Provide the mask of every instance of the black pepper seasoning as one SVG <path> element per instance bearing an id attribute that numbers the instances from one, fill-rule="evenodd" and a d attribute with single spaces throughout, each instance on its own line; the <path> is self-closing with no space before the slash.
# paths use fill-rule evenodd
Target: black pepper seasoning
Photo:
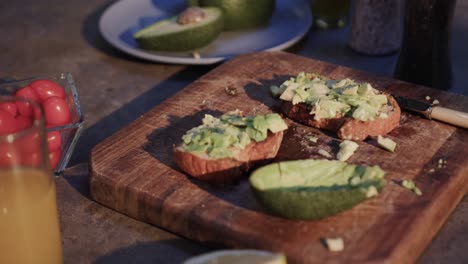
<path id="1" fill-rule="evenodd" d="M 352 17 L 352 23 L 351 34 L 349 42 L 349 46 L 356 51 L 368 55 L 384 55 L 394 53 L 399 49 L 401 43 L 402 19 L 403 4 L 402 0 L 356 0 Z"/>

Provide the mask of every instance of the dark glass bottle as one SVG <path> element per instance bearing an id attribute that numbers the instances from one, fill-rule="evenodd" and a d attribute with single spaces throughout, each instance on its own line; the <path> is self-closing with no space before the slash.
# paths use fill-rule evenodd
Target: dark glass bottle
<path id="1" fill-rule="evenodd" d="M 453 14 L 456 0 L 410 0 L 406 2 L 404 28 L 403 40 L 398 60 L 395 71 L 395 77 L 399 79 L 440 89 L 450 89 L 452 80 L 452 75 L 450 53 L 450 48 Z"/>

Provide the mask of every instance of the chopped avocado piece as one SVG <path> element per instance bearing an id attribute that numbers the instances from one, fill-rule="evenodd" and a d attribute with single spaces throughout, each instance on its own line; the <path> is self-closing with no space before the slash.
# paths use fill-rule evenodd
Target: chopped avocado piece
<path id="1" fill-rule="evenodd" d="M 327 247 L 329 251 L 336 252 L 344 250 L 344 244 L 343 239 L 338 237 L 339 238 L 324 238 L 323 240 Z"/>
<path id="2" fill-rule="evenodd" d="M 249 180 L 256 196 L 262 204 L 275 214 L 294 219 L 318 219 L 335 214 L 352 207 L 368 198 L 369 187 L 374 186 L 378 192 L 385 184 L 384 176 L 385 172 L 377 166 L 372 167 L 355 165 L 340 161 L 323 159 L 317 160 L 311 159 L 307 160 L 298 160 L 273 163 L 260 168 L 252 173 Z"/>
<path id="3" fill-rule="evenodd" d="M 300 72 L 297 76 L 290 79 L 281 84 L 280 88 L 274 91 L 282 93 L 279 98 L 285 101 L 290 101 L 293 105 L 304 103 L 311 106 L 310 114 L 314 116 L 314 120 L 318 121 L 323 118 L 334 118 L 338 116 L 348 116 L 358 120 L 365 121 L 373 120 L 377 118 L 387 118 L 386 110 L 389 103 L 387 96 L 374 89 L 369 83 L 358 83 L 350 79 L 336 80 L 331 80 L 317 74 Z"/>
<path id="4" fill-rule="evenodd" d="M 377 138 L 377 142 L 379 146 L 386 150 L 391 151 L 389 152 L 394 152 L 396 147 L 396 142 L 395 142 L 389 138 L 385 138 L 380 135 Z"/>
<path id="5" fill-rule="evenodd" d="M 375 95 L 369 96 L 369 104 L 375 107 L 381 107 L 382 105 L 386 105 L 388 103 L 388 99 L 386 95 L 382 94 L 379 94 Z"/>
<path id="6" fill-rule="evenodd" d="M 352 141 L 348 140 L 344 140 L 344 141 L 340 143 L 340 149 L 337 155 L 338 160 L 342 161 L 346 161 L 355 151 L 359 146 L 358 144 Z"/>
<path id="7" fill-rule="evenodd" d="M 366 197 L 369 198 L 379 195 L 378 194 L 378 190 L 374 187 L 376 186 L 369 186 L 368 190 L 367 188 Z"/>
<path id="8" fill-rule="evenodd" d="M 268 129 L 273 133 L 276 133 L 287 129 L 287 125 L 279 115 L 275 113 L 271 113 L 266 115 L 265 118 L 268 125 Z"/>
<path id="9" fill-rule="evenodd" d="M 361 85 L 360 83 L 358 90 L 358 94 L 363 96 L 374 95 L 375 93 L 375 89 L 368 83 L 362 83 Z"/>
<path id="10" fill-rule="evenodd" d="M 219 8 L 223 11 L 224 23 L 224 30 L 237 30 L 248 29 L 266 25 L 269 21 L 275 8 L 275 0 L 254 0 L 256 1 L 248 0 L 200 0 L 196 1 L 192 0 L 188 0 L 192 5 L 196 4 L 203 7 L 215 7 Z"/>
<path id="11" fill-rule="evenodd" d="M 215 39 L 221 32 L 223 25 L 223 19 L 222 12 L 220 9 L 213 7 L 201 8 L 204 14 L 204 17 L 200 19 L 195 19 L 193 23 L 182 24 L 178 23 L 178 17 L 174 17 L 161 20 L 142 29 L 135 33 L 133 37 L 140 47 L 147 50 L 162 51 L 186 51 L 200 48 L 207 45 Z"/>
<path id="12" fill-rule="evenodd" d="M 212 158 L 219 158 L 232 157 L 234 154 L 231 148 L 243 149 L 253 141 L 259 142 L 265 140 L 269 129 L 273 134 L 287 129 L 287 125 L 278 114 L 258 115 L 254 117 L 250 116 L 242 116 L 241 111 L 233 111 L 225 114 L 218 118 L 208 114 L 204 117 L 200 126 L 193 128 L 185 133 L 182 137 L 183 144 L 182 147 L 187 151 L 195 153 L 206 154 Z"/>
<path id="13" fill-rule="evenodd" d="M 317 143 L 318 139 L 318 137 L 312 135 L 308 135 L 307 137 L 306 135 L 306 139 L 310 141 L 310 142 Z"/>
<path id="14" fill-rule="evenodd" d="M 313 119 L 318 120 L 322 118 L 333 118 L 337 117 L 338 114 L 341 115 L 346 112 L 350 109 L 350 106 L 346 104 L 341 102 L 328 99 L 322 99 L 316 103 L 314 110 L 313 109 L 315 115 Z"/>
<path id="15" fill-rule="evenodd" d="M 403 180 L 401 184 L 403 187 L 412 191 L 417 195 L 420 196 L 422 195 L 422 191 L 415 185 L 414 181 L 410 180 Z"/>
<path id="16" fill-rule="evenodd" d="M 270 91 L 273 97 L 279 97 L 282 93 L 281 88 L 275 85 L 271 85 L 273 86 L 270 86 Z"/>
<path id="17" fill-rule="evenodd" d="M 378 108 L 373 106 L 369 104 L 360 104 L 354 111 L 352 115 L 353 118 L 359 120 L 363 121 L 367 121 L 372 120 L 377 116 Z"/>
<path id="18" fill-rule="evenodd" d="M 357 95 L 358 87 L 359 86 L 351 86 L 353 87 L 349 87 L 343 90 L 342 93 L 344 94 L 353 95 Z"/>

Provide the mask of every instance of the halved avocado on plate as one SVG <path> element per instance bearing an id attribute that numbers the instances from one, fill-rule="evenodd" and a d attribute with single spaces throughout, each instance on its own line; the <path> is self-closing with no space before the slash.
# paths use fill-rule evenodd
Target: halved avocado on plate
<path id="1" fill-rule="evenodd" d="M 134 34 L 134 38 L 136 41 L 143 49 L 155 51 L 187 51 L 197 49 L 207 45 L 219 36 L 223 27 L 223 19 L 222 12 L 220 9 L 213 7 L 201 8 L 204 14 L 204 17 L 198 21 L 186 24 L 182 24 L 178 22 L 178 17 L 173 17 L 159 21 L 142 29 Z"/>

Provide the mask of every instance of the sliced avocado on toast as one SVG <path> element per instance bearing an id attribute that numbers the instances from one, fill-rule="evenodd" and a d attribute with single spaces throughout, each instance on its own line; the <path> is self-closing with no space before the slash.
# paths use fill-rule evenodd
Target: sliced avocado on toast
<path id="1" fill-rule="evenodd" d="M 224 30 L 240 30 L 249 29 L 265 25 L 268 23 L 275 9 L 275 0 L 186 0 L 189 6 L 213 7 L 217 7 L 223 10 L 224 14 Z"/>
<path id="2" fill-rule="evenodd" d="M 384 176 L 385 172 L 378 166 L 369 167 L 349 164 L 345 162 L 333 160 L 298 160 L 273 163 L 258 169 L 251 174 L 249 181 L 256 196 L 263 205 L 277 215 L 292 219 L 316 220 L 333 215 L 350 208 L 367 199 L 377 194 L 385 184 Z"/>
<path id="3" fill-rule="evenodd" d="M 200 48 L 207 45 L 220 35 L 223 27 L 223 20 L 222 11 L 215 7 L 208 7 L 204 8 L 200 8 L 196 11 L 204 15 L 199 19 L 188 19 L 189 23 L 181 23 L 181 16 L 187 14 L 191 15 L 196 12 L 191 12 L 190 8 L 185 11 L 178 16 L 159 21 L 142 29 L 134 34 L 134 39 L 143 49 L 157 51 L 186 51 Z"/>

